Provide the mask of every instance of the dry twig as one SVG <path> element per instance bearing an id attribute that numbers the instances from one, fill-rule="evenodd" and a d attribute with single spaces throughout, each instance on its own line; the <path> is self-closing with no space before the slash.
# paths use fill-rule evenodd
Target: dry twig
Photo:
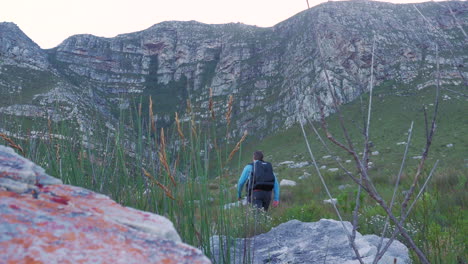
<path id="1" fill-rule="evenodd" d="M 185 137 L 182 130 L 180 121 L 178 115 L 177 111 L 175 114 L 175 120 L 177 128 L 177 131 L 183 143 L 184 141 L 185 143 Z M 186 145 L 184 143 L 182 144 Z"/>

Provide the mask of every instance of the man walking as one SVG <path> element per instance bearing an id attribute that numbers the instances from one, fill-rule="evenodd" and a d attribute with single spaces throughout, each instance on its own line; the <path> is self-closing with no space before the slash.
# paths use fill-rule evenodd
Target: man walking
<path id="1" fill-rule="evenodd" d="M 247 201 L 258 208 L 263 208 L 266 212 L 268 209 L 271 201 L 272 189 L 274 193 L 273 206 L 274 207 L 278 206 L 279 202 L 279 194 L 280 188 L 276 176 L 274 175 L 271 163 L 263 161 L 263 153 L 260 151 L 255 151 L 253 155 L 253 163 L 246 165 L 239 179 L 237 187 L 239 201 L 241 199 L 242 189 L 245 183 L 247 182 Z"/>

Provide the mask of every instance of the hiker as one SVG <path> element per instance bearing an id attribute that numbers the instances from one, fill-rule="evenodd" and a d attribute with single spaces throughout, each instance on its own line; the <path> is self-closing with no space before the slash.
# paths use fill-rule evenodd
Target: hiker
<path id="1" fill-rule="evenodd" d="M 253 155 L 253 163 L 246 165 L 239 179 L 237 187 L 238 195 L 238 199 L 241 200 L 241 195 L 243 186 L 247 181 L 247 201 L 252 204 L 257 208 L 263 208 L 266 212 L 268 209 L 271 201 L 272 189 L 274 192 L 273 207 L 277 207 L 279 204 L 279 194 L 280 188 L 276 176 L 274 175 L 271 163 L 263 161 L 263 153 L 260 151 L 255 151 Z"/>

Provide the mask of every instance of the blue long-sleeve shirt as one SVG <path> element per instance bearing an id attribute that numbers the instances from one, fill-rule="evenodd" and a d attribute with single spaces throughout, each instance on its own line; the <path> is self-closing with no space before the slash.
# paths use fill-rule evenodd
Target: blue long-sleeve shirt
<path id="1" fill-rule="evenodd" d="M 249 178 L 251 174 L 253 167 L 251 164 L 249 164 L 244 167 L 244 168 L 240 178 L 239 179 L 237 186 L 238 196 L 238 198 L 241 198 L 242 190 L 243 187 Z M 280 190 L 279 183 L 278 183 L 276 175 L 274 173 L 275 178 L 274 189 L 273 187 L 274 195 L 274 201 L 279 201 L 279 194 Z"/>

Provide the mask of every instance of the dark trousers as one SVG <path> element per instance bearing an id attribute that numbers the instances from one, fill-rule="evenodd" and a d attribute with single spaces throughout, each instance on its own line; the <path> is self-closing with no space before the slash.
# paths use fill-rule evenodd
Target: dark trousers
<path id="1" fill-rule="evenodd" d="M 268 209 L 271 201 L 272 191 L 257 190 L 253 190 L 253 192 L 249 195 L 248 196 L 248 202 L 253 204 L 254 207 L 259 208 L 263 208 L 266 212 Z"/>

